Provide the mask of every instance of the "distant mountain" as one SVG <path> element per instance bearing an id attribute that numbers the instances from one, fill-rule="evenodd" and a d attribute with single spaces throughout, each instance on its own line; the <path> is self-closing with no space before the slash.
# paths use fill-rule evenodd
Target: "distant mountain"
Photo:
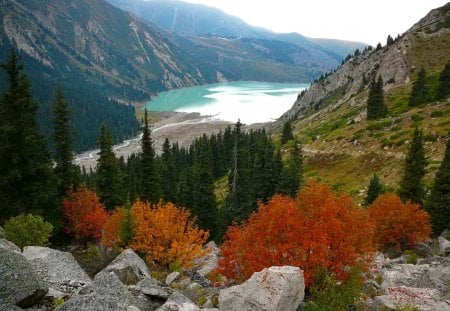
<path id="1" fill-rule="evenodd" d="M 230 15 L 218 9 L 198 4 L 194 4 L 176 0 L 107 0 L 112 4 L 120 8 L 133 13 L 142 18 L 168 30 L 184 36 L 209 38 L 214 37 L 223 37 L 231 39 L 249 38 L 263 40 L 270 40 L 270 43 L 264 44 L 273 46 L 276 41 L 294 44 L 300 48 L 302 56 L 307 58 L 303 65 L 330 69 L 338 66 L 343 58 L 357 49 L 366 46 L 362 43 L 336 40 L 307 38 L 297 33 L 281 34 L 262 28 L 251 26 L 235 16 Z"/>
<path id="2" fill-rule="evenodd" d="M 119 104 L 133 100 L 145 100 L 157 92 L 171 88 L 196 85 L 216 81 L 216 73 L 201 72 L 207 65 L 199 66 L 196 61 L 156 31 L 132 15 L 121 10 L 102 0 L 46 0 L 44 5 L 40 0 L 11 0 L 2 2 L 0 9 L 0 61 L 5 62 L 11 48 L 19 49 L 31 80 L 35 96 L 42 104 L 40 112 L 41 123 L 48 137 L 50 120 L 49 105 L 56 85 L 62 85 L 69 98 L 73 102 L 74 122 L 78 129 L 77 150 L 95 146 L 98 125 L 104 120 L 108 121 L 119 140 L 134 134 L 138 128 L 133 107 Z M 0 79 L 0 87 L 5 88 L 6 79 Z"/>

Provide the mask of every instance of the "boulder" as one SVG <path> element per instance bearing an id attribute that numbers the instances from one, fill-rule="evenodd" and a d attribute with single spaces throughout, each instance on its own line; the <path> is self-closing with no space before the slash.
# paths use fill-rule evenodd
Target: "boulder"
<path id="1" fill-rule="evenodd" d="M 35 271 L 31 264 L 26 260 L 24 256 L 18 253 L 0 248 L 0 303 L 9 304 L 13 304 L 23 308 L 31 306 L 41 301 L 48 291 L 48 289 L 43 280 Z"/>
<path id="2" fill-rule="evenodd" d="M 223 311 L 239 311 L 243 310 L 250 311 L 296 311 L 304 297 L 304 284 L 303 271 L 296 267 L 288 266 L 276 267 L 265 268 L 260 272 L 254 273 L 251 278 L 242 284 L 221 290 L 219 296 L 219 309 Z"/>
<path id="3" fill-rule="evenodd" d="M 446 256 L 450 255 L 450 241 L 443 237 L 444 236 L 439 236 L 438 239 L 438 255 L 445 256 Z"/>
<path id="4" fill-rule="evenodd" d="M 22 253 L 21 252 L 20 248 L 13 243 L 5 239 L 1 238 L 0 239 L 0 248 L 5 250 L 14 252 L 18 253 Z"/>
<path id="5" fill-rule="evenodd" d="M 198 268 L 197 269 L 197 273 L 203 277 L 204 277 L 218 267 L 219 252 L 219 248 L 218 247 L 214 241 L 209 241 L 204 247 L 207 251 L 208 253 L 204 256 L 198 259 L 197 259 L 195 263 Z"/>
<path id="6" fill-rule="evenodd" d="M 157 311 L 201 311 L 201 309 L 190 300 L 179 292 L 176 292 L 170 296 L 166 303 L 156 310 Z"/>
<path id="7" fill-rule="evenodd" d="M 72 295 L 88 284 L 92 282 L 88 275 L 86 273 L 80 266 L 71 253 L 56 250 L 45 247 L 29 246 L 24 248 L 23 255 L 29 261 L 36 271 L 44 280 L 50 289 L 49 294 L 52 297 L 61 297 L 65 295 Z"/>
<path id="8" fill-rule="evenodd" d="M 21 311 L 25 310 L 21 308 L 16 306 L 17 305 L 7 304 L 1 304 L 0 302 L 0 311 Z"/>
<path id="9" fill-rule="evenodd" d="M 81 289 L 78 293 L 55 310 L 64 311 L 88 311 L 105 310 L 125 311 L 140 310 L 137 306 L 137 302 L 134 297 L 122 283 L 115 273 L 99 273 L 94 279 L 93 283 Z"/>
<path id="10" fill-rule="evenodd" d="M 152 278 L 148 278 L 139 282 L 138 284 L 129 286 L 128 288 L 133 291 L 137 291 L 152 299 L 156 300 L 165 301 L 170 297 L 173 292 L 173 290 L 169 288 L 161 287 L 158 283 L 157 281 Z"/>
<path id="11" fill-rule="evenodd" d="M 170 286 L 171 284 L 181 278 L 181 273 L 175 271 L 175 272 L 170 273 L 166 278 L 165 282 L 167 286 Z"/>
<path id="12" fill-rule="evenodd" d="M 430 288 L 395 287 L 386 289 L 386 295 L 377 297 L 376 296 L 375 301 L 384 303 L 383 306 L 393 310 L 396 310 L 395 306 L 409 305 L 417 308 L 423 311 L 442 311 L 450 309 L 450 302 L 441 301 L 442 297 L 438 290 Z"/>
<path id="13" fill-rule="evenodd" d="M 116 274 L 124 285 L 135 285 L 140 281 L 150 277 L 149 269 L 145 263 L 134 251 L 130 249 L 126 249 L 118 256 L 106 267 L 98 273 L 107 273 L 112 272 Z"/>

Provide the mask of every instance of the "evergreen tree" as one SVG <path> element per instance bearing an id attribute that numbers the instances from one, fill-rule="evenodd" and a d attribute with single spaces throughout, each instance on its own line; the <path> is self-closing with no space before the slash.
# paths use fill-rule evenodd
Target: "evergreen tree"
<path id="1" fill-rule="evenodd" d="M 142 151 L 141 156 L 141 190 L 142 188 L 141 199 L 142 199 L 151 203 L 157 203 L 162 197 L 162 192 L 161 188 L 160 181 L 155 160 L 155 153 L 153 145 L 153 141 L 151 137 L 151 132 L 148 121 L 148 114 L 146 109 L 145 111 L 143 132 L 141 142 Z"/>
<path id="2" fill-rule="evenodd" d="M 38 107 L 32 98 L 29 83 L 19 58 L 15 51 L 11 51 L 8 61 L 0 66 L 6 71 L 9 82 L 8 87 L 0 100 L 0 224 L 9 218 L 24 213 L 30 213 L 42 215 L 53 223 L 57 230 L 60 217 L 56 192 L 56 181 L 52 170 L 52 166 L 44 138 L 40 131 L 36 118 Z"/>
<path id="3" fill-rule="evenodd" d="M 192 208 L 193 214 L 197 216 L 197 220 L 200 227 L 208 230 L 213 238 L 217 238 L 217 226 L 216 228 L 217 213 L 214 189 L 214 180 L 212 170 L 213 164 L 212 166 L 211 152 L 208 140 L 205 134 L 196 142 L 196 147 L 194 163 L 192 167 L 192 189 L 193 201 Z"/>
<path id="4" fill-rule="evenodd" d="M 388 35 L 387 40 L 387 44 L 388 46 L 394 44 L 395 42 L 391 35 Z"/>
<path id="5" fill-rule="evenodd" d="M 176 188 L 177 190 L 176 184 L 177 184 L 175 168 L 172 157 L 172 152 L 169 140 L 166 138 L 163 144 L 161 160 L 161 187 L 165 202 L 176 202 Z"/>
<path id="6" fill-rule="evenodd" d="M 426 209 L 430 216 L 434 234 L 437 235 L 441 234 L 446 229 L 450 229 L 450 140 L 448 140 L 443 160 L 436 174 L 436 175 L 433 187 L 426 203 Z"/>
<path id="7" fill-rule="evenodd" d="M 289 140 L 294 140 L 294 137 L 290 121 L 288 121 L 284 123 L 282 133 L 281 139 L 281 143 L 282 145 L 286 144 Z"/>
<path id="8" fill-rule="evenodd" d="M 98 194 L 102 202 L 108 210 L 110 210 L 125 203 L 123 189 L 122 177 L 118 161 L 113 151 L 113 140 L 111 134 L 107 128 L 106 124 L 102 124 L 100 130 L 100 136 L 98 141 L 98 145 L 100 149 L 99 154 L 98 152 L 99 158 L 97 164 L 96 178 L 95 178 L 97 194 Z"/>
<path id="9" fill-rule="evenodd" d="M 410 149 L 406 157 L 404 167 L 404 171 L 400 186 L 399 194 L 403 201 L 407 201 L 409 200 L 415 203 L 423 204 L 423 201 L 425 197 L 425 191 L 423 181 L 423 177 L 425 176 L 427 163 L 423 141 L 423 132 L 417 128 L 414 131 L 413 137 Z"/>
<path id="10" fill-rule="evenodd" d="M 64 195 L 69 187 L 76 187 L 81 183 L 81 179 L 79 167 L 73 164 L 73 134 L 70 122 L 70 113 L 68 103 L 65 99 L 61 87 L 56 90 L 55 98 L 53 104 L 53 130 L 54 156 L 55 166 L 54 170 L 58 178 L 58 188 L 60 195 Z"/>
<path id="11" fill-rule="evenodd" d="M 445 98 L 450 95 L 450 60 L 445 66 L 440 75 L 439 80 L 438 95 L 438 99 L 442 99 Z"/>
<path id="12" fill-rule="evenodd" d="M 387 107 L 384 102 L 383 81 L 380 75 L 377 81 L 376 81 L 374 76 L 370 85 L 369 93 L 367 103 L 367 118 L 368 120 L 381 118 L 387 116 Z"/>
<path id="13" fill-rule="evenodd" d="M 411 107 L 415 107 L 421 105 L 425 103 L 429 100 L 429 91 L 425 81 L 426 73 L 425 69 L 422 67 L 418 74 L 417 80 L 413 83 L 412 90 L 409 100 L 408 105 Z"/>
<path id="14" fill-rule="evenodd" d="M 294 197 L 297 193 L 303 181 L 303 157 L 301 147 L 296 141 L 290 151 L 290 155 L 286 165 L 283 169 L 282 175 L 280 178 L 280 182 L 278 187 L 278 192 Z"/>
<path id="15" fill-rule="evenodd" d="M 364 201 L 364 206 L 368 206 L 371 204 L 383 193 L 384 189 L 379 177 L 377 174 L 374 174 L 370 180 L 370 182 L 368 188 L 367 195 Z"/>

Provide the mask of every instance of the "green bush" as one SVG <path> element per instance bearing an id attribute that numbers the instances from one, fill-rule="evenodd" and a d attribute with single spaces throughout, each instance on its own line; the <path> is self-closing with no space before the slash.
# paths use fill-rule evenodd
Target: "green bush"
<path id="1" fill-rule="evenodd" d="M 4 228 L 4 234 L 6 239 L 12 242 L 22 249 L 26 246 L 46 246 L 53 230 L 53 226 L 49 222 L 44 221 L 42 217 L 30 214 L 23 214 L 13 217 L 6 222 Z"/>
<path id="2" fill-rule="evenodd" d="M 431 118 L 442 117 L 444 115 L 443 111 L 434 111 L 430 114 Z"/>
<path id="3" fill-rule="evenodd" d="M 419 255 L 412 250 L 407 250 L 402 254 L 406 256 L 406 263 L 409 264 L 417 264 L 419 257 Z"/>
<path id="4" fill-rule="evenodd" d="M 361 296 L 362 286 L 360 269 L 356 268 L 352 268 L 351 275 L 346 282 L 338 282 L 325 270 L 321 270 L 316 273 L 315 282 L 310 289 L 310 294 L 306 304 L 302 310 L 307 311 L 346 311 L 349 305 L 357 303 Z"/>

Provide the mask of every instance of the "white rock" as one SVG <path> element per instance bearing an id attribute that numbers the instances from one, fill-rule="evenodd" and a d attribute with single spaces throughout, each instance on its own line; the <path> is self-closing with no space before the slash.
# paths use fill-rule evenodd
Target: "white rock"
<path id="1" fill-rule="evenodd" d="M 251 278 L 242 284 L 221 290 L 219 296 L 219 309 L 223 311 L 295 311 L 304 299 L 304 284 L 303 271 L 296 267 L 286 266 L 280 267 L 272 267 L 264 269 L 260 272 L 254 273 Z"/>
<path id="2" fill-rule="evenodd" d="M 6 250 L 18 253 L 22 253 L 21 252 L 20 248 L 13 243 L 5 239 L 1 238 L 0 239 L 0 248 Z"/>
<path id="3" fill-rule="evenodd" d="M 219 249 L 215 242 L 211 241 L 204 246 L 204 247 L 208 252 L 206 255 L 196 260 L 195 264 L 200 268 L 197 271 L 197 273 L 204 277 L 205 276 L 209 273 L 216 269 L 218 266 L 219 253 Z"/>
<path id="4" fill-rule="evenodd" d="M 175 271 L 175 272 L 170 273 L 166 278 L 165 282 L 167 286 L 169 286 L 174 282 L 179 279 L 181 275 L 180 273 Z"/>
<path id="5" fill-rule="evenodd" d="M 106 267 L 99 273 L 107 273 L 112 272 L 116 274 L 124 285 L 132 285 L 136 284 L 140 281 L 150 277 L 149 269 L 145 263 L 134 251 L 130 249 L 126 249 L 118 256 Z"/>
<path id="6" fill-rule="evenodd" d="M 31 264 L 35 269 L 38 274 L 42 276 L 48 287 L 56 291 L 71 295 L 86 285 L 91 283 L 91 280 L 85 271 L 80 266 L 75 259 L 72 254 L 52 249 L 45 247 L 29 246 L 24 248 L 23 255 Z"/>
<path id="7" fill-rule="evenodd" d="M 186 297 L 180 293 L 176 292 L 170 296 L 166 303 L 156 310 L 157 311 L 201 311 L 201 309 Z"/>

